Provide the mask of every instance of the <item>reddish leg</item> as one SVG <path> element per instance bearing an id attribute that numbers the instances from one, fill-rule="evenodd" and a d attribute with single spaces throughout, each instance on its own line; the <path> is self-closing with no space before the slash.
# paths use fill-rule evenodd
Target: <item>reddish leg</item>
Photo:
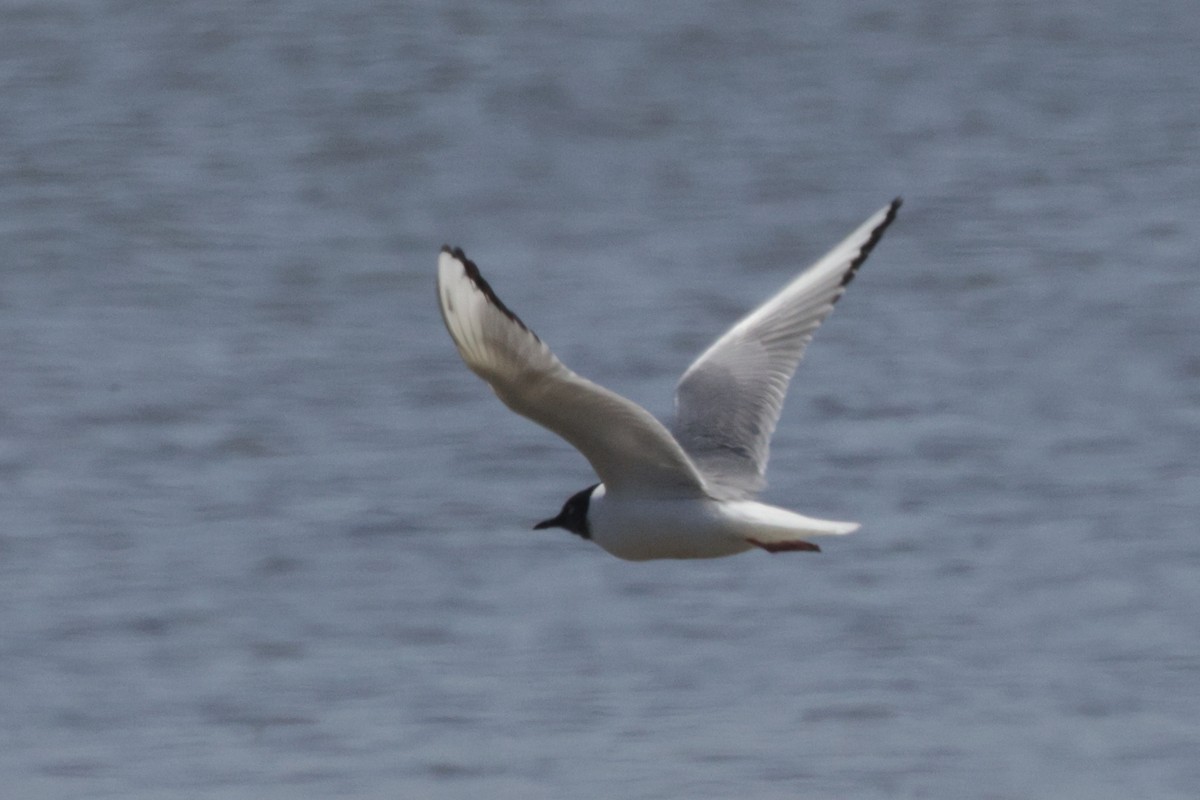
<path id="1" fill-rule="evenodd" d="M 748 542 L 771 553 L 797 551 L 820 552 L 820 548 L 816 545 L 809 542 L 799 540 L 765 543 L 751 538 L 747 538 Z"/>

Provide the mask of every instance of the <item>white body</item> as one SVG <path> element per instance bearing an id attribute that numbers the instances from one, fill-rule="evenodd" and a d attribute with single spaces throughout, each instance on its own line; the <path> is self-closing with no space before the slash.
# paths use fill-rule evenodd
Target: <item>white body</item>
<path id="1" fill-rule="evenodd" d="M 633 561 L 656 559 L 711 558 L 732 555 L 765 545 L 773 545 L 813 536 L 848 534 L 858 529 L 858 523 L 820 520 L 751 500 L 721 501 L 705 498 L 658 498 L 635 494 L 630 496 L 609 494 L 601 484 L 592 495 L 588 516 L 592 541 L 614 556 Z"/>
<path id="2" fill-rule="evenodd" d="M 639 405 L 574 373 L 506 306 L 461 249 L 443 248 L 438 265 L 438 293 L 443 319 L 466 365 L 487 382 L 507 407 L 558 434 L 587 457 L 601 484 L 572 495 L 557 517 L 537 524 L 536 528 L 560 527 L 591 540 L 608 552 L 623 559 L 707 558 L 731 555 L 756 547 L 772 552 L 818 550 L 807 537 L 850 533 L 858 528 L 857 523 L 817 520 L 754 500 L 764 486 L 769 446 L 790 380 L 815 330 L 829 314 L 860 266 L 895 217 L 900 198 L 875 213 L 832 250 L 715 341 L 683 374 L 676 389 L 676 415 L 670 429 Z"/>

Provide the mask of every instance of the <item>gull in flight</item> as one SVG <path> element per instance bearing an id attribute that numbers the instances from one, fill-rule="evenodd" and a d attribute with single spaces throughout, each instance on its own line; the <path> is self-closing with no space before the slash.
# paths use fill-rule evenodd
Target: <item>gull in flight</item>
<path id="1" fill-rule="evenodd" d="M 676 388 L 676 415 L 670 429 L 639 405 L 570 371 L 500 298 L 460 248 L 443 247 L 438 261 L 438 295 L 444 322 L 463 360 L 509 408 L 559 435 L 585 455 L 601 482 L 570 496 L 557 516 L 534 525 L 535 529 L 560 527 L 594 543 L 613 555 L 628 560 L 723 557 L 758 548 L 772 553 L 820 550 L 809 537 L 852 533 L 859 524 L 817 519 L 755 501 L 764 486 L 770 441 L 792 376 L 812 336 L 895 217 L 902 201 L 898 198 L 866 220 L 837 246 L 719 338 L 685 371 Z"/>

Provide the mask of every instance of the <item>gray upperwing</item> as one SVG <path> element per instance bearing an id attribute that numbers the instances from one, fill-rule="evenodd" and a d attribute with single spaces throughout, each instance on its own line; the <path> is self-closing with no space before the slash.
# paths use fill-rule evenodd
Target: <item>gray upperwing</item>
<path id="1" fill-rule="evenodd" d="M 857 271 L 895 217 L 901 202 L 899 198 L 874 214 L 832 250 L 722 336 L 691 365 L 678 382 L 674 435 L 699 469 L 712 494 L 727 497 L 744 497 L 763 490 L 770 443 L 791 379 L 816 328 L 825 320 Z"/>

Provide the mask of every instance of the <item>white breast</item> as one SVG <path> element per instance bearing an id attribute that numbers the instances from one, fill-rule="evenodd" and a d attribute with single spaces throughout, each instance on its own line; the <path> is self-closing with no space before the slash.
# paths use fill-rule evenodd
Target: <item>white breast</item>
<path id="1" fill-rule="evenodd" d="M 658 499 L 639 496 L 614 496 L 606 494 L 605 487 L 600 485 L 592 495 L 588 516 L 592 539 L 598 545 L 613 555 L 623 559 L 636 561 L 666 558 L 715 558 L 744 552 L 752 547 L 731 525 L 715 501 L 704 499 Z"/>
<path id="2" fill-rule="evenodd" d="M 588 514 L 591 537 L 596 544 L 617 557 L 636 561 L 663 558 L 713 558 L 736 554 L 758 546 L 768 550 L 812 549 L 807 540 L 811 537 L 849 534 L 859 527 L 857 523 L 818 519 L 804 516 L 788 510 L 750 500 L 720 501 L 707 498 L 656 498 L 643 495 L 608 494 L 602 484 L 592 496 Z M 807 545 L 801 549 L 790 545 L 796 544 Z"/>

